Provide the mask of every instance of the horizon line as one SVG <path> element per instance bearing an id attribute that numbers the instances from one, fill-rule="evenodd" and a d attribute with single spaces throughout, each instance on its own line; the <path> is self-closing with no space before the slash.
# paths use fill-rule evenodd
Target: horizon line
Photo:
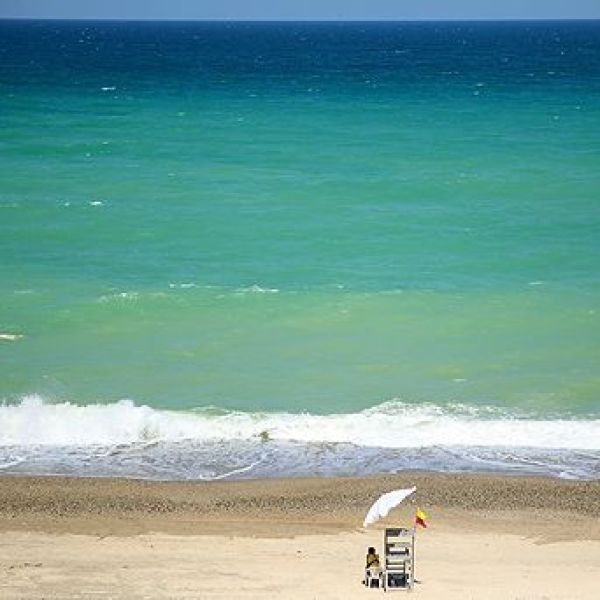
<path id="1" fill-rule="evenodd" d="M 56 21 L 89 22 L 202 22 L 225 23 L 424 23 L 457 22 L 466 23 L 489 22 L 587 22 L 600 21 L 600 17 L 579 17 L 545 18 L 529 17 L 517 18 L 513 17 L 491 18 L 415 18 L 396 19 L 376 18 L 371 19 L 353 18 L 327 19 L 270 19 L 262 18 L 258 19 L 246 18 L 156 18 L 134 17 L 43 17 L 29 16 L 0 16 L 0 21 Z"/>

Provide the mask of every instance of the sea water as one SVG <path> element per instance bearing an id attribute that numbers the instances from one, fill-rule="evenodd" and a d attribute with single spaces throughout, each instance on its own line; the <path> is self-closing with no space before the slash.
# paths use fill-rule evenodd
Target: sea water
<path id="1" fill-rule="evenodd" d="M 0 22 L 0 400 L 0 468 L 6 473 L 58 473 L 179 479 L 391 472 L 404 469 L 538 473 L 587 479 L 600 476 L 600 22 L 454 23 L 209 23 L 5 21 Z"/>

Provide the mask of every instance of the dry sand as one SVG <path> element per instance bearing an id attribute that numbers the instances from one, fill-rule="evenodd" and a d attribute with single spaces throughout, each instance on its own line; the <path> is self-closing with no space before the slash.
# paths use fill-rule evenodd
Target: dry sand
<path id="1" fill-rule="evenodd" d="M 417 503 L 430 514 L 430 528 L 418 532 L 415 597 L 426 599 L 598 599 L 600 595 L 600 482 L 563 481 L 543 478 L 407 474 L 396 476 L 342 479 L 296 479 L 210 483 L 162 483 L 120 480 L 10 477 L 0 478 L 0 598 L 253 598 L 344 599 L 376 597 L 382 591 L 365 589 L 360 583 L 366 546 L 381 547 L 381 526 L 363 532 L 359 526 L 371 502 L 382 492 L 414 484 L 419 488 L 417 497 L 391 514 L 383 525 L 409 525 Z"/>

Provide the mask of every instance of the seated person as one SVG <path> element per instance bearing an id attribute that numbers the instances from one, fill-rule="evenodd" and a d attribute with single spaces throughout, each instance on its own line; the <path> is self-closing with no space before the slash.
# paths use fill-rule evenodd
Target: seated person
<path id="1" fill-rule="evenodd" d="M 373 568 L 374 569 L 379 569 L 380 567 L 379 556 L 376 552 L 374 547 L 369 547 L 368 552 L 366 558 L 366 568 L 369 569 Z"/>
<path id="2" fill-rule="evenodd" d="M 381 575 L 381 569 L 378 555 L 373 547 L 369 547 L 366 558 L 366 567 L 365 578 L 362 583 L 371 587 L 375 584 L 375 588 L 380 586 L 379 579 Z"/>

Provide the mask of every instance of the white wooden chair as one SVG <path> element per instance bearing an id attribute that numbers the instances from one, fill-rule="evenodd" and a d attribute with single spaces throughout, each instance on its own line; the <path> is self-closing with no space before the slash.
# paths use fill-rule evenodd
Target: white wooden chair
<path id="1" fill-rule="evenodd" d="M 415 530 L 402 528 L 386 528 L 384 534 L 384 548 L 383 581 L 383 587 L 385 591 L 400 589 L 408 590 L 412 590 L 414 585 L 414 546 Z"/>
<path id="2" fill-rule="evenodd" d="M 383 579 L 382 577 L 383 573 L 380 567 L 373 567 L 365 569 L 365 577 L 364 581 L 367 588 L 379 588 L 383 587 Z"/>

